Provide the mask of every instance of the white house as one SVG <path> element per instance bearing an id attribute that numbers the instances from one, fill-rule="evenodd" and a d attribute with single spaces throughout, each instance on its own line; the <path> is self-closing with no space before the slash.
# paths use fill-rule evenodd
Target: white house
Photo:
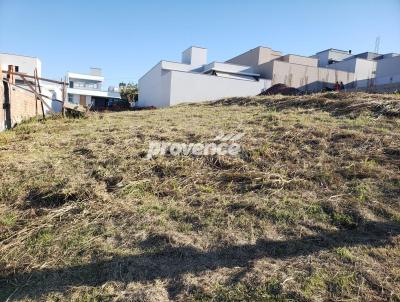
<path id="1" fill-rule="evenodd" d="M 351 50 L 347 51 L 332 48 L 319 52 L 312 56 L 310 57 L 319 59 L 318 60 L 318 66 L 324 68 L 333 63 L 342 61 L 347 58 L 352 57 Z"/>
<path id="2" fill-rule="evenodd" d="M 193 46 L 182 52 L 182 63 L 165 61 L 161 61 L 143 76 L 139 80 L 138 84 L 139 92 L 138 106 L 144 106 L 166 107 L 184 102 L 199 102 L 209 100 L 214 100 L 226 97 L 239 96 L 252 96 L 257 94 L 270 87 L 271 80 L 261 79 L 259 74 L 255 73 L 252 67 L 248 66 L 229 63 L 215 62 L 207 64 L 207 49 Z"/>
<path id="3" fill-rule="evenodd" d="M 30 56 L 13 54 L 4 53 L 0 53 L 0 66 L 3 71 L 7 71 L 9 65 L 14 65 L 14 71 L 31 76 L 34 76 L 34 71 L 37 70 L 37 74 L 40 79 L 42 76 L 42 64 L 39 58 Z M 41 88 L 42 95 L 46 96 L 44 100 L 48 106 L 44 108 L 46 114 L 49 112 L 48 107 L 52 109 L 53 112 L 61 112 L 62 106 L 61 99 L 62 101 L 62 89 L 61 85 L 50 83 L 45 81 L 39 80 Z M 15 83 L 20 87 L 27 89 L 29 89 L 27 85 L 24 82 L 21 77 L 15 75 Z M 27 81 L 34 82 L 33 78 L 27 78 Z M 7 74 L 3 73 L 3 78 L 5 78 Z"/>
<path id="4" fill-rule="evenodd" d="M 34 71 L 36 68 L 39 77 L 41 77 L 42 64 L 39 58 L 29 56 L 13 54 L 4 53 L 0 53 L 0 61 L 1 69 L 7 71 L 9 65 L 14 65 L 15 72 L 24 73 L 28 75 L 34 75 Z"/>
<path id="5" fill-rule="evenodd" d="M 119 92 L 111 91 L 106 91 L 102 90 L 102 86 L 104 81 L 104 77 L 102 76 L 101 69 L 97 68 L 91 68 L 89 74 L 76 73 L 70 72 L 67 73 L 67 82 L 70 84 L 67 90 L 68 96 L 68 102 L 81 105 L 87 107 L 93 106 L 98 108 L 102 108 L 107 107 L 112 100 L 121 98 Z"/>
<path id="6" fill-rule="evenodd" d="M 280 83 L 293 87 L 305 92 L 316 92 L 327 88 L 332 90 L 336 83 L 343 83 L 345 88 L 367 88 L 387 84 L 398 84 L 399 87 L 391 85 L 391 90 L 400 88 L 400 56 L 393 53 L 383 55 L 375 53 L 366 52 L 355 55 L 348 51 L 331 48 L 317 53 L 309 57 L 290 54 L 285 55 L 268 47 L 259 46 L 224 62 L 217 62 L 207 63 L 207 49 L 199 47 L 191 47 L 183 52 L 181 63 L 165 61 L 161 61 L 139 79 L 139 99 L 138 106 L 148 106 L 165 107 L 185 102 L 196 102 L 231 97 L 252 96 L 258 94 L 272 85 Z"/>

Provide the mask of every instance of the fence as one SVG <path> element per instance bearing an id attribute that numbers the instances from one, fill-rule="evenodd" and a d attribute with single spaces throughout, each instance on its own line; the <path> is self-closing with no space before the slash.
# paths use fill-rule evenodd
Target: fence
<path id="1" fill-rule="evenodd" d="M 2 111 L 0 115 L 0 131 L 11 128 L 23 120 L 29 118 L 36 117 L 46 119 L 46 112 L 54 113 L 51 103 L 56 101 L 61 103 L 62 113 L 64 115 L 64 101 L 66 97 L 66 89 L 67 83 L 65 81 L 56 81 L 44 78 L 39 78 L 36 69 L 33 76 L 13 71 L 15 66 L 9 65 L 8 70 L 1 73 L 6 75 L 6 78 L 2 78 L 0 86 L 0 111 Z M 61 100 L 55 99 L 45 93 L 42 89 L 42 82 L 60 86 L 62 91 Z"/>

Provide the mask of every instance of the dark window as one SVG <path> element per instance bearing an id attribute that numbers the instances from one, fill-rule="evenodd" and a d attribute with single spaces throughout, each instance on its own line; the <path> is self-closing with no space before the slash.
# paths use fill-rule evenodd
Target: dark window
<path id="1" fill-rule="evenodd" d="M 19 72 L 19 66 L 15 66 L 15 72 Z"/>
<path id="2" fill-rule="evenodd" d="M 73 83 L 74 85 L 73 81 L 70 81 L 69 83 L 69 87 L 72 88 L 74 87 Z"/>

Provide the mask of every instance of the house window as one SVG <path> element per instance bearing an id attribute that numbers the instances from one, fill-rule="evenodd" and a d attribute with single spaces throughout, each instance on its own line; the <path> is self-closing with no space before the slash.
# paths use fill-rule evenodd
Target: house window
<path id="1" fill-rule="evenodd" d="M 72 94 L 68 94 L 68 102 L 73 103 L 73 95 Z"/>
<path id="2" fill-rule="evenodd" d="M 69 87 L 72 88 L 74 88 L 74 82 L 72 81 L 69 82 Z"/>
<path id="3" fill-rule="evenodd" d="M 19 66 L 15 66 L 15 72 L 19 72 Z"/>

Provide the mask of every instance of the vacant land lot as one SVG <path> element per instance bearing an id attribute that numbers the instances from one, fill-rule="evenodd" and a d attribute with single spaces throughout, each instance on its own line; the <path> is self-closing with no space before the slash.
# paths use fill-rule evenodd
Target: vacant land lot
<path id="1" fill-rule="evenodd" d="M 165 301 L 169 300 L 196 301 L 281 301 L 285 300 L 316 301 L 324 300 L 345 301 L 400 301 L 400 98 L 394 95 L 328 94 L 287 98 L 282 96 L 224 100 L 210 104 L 188 105 L 159 110 L 96 114 L 80 119 L 51 119 L 44 123 L 28 122 L 0 135 L 0 300 L 101 301 Z M 192 143 L 210 141 L 222 131 L 229 134 L 243 132 L 240 156 L 159 156 L 150 160 L 144 160 L 150 142 L 159 140 Z"/>

